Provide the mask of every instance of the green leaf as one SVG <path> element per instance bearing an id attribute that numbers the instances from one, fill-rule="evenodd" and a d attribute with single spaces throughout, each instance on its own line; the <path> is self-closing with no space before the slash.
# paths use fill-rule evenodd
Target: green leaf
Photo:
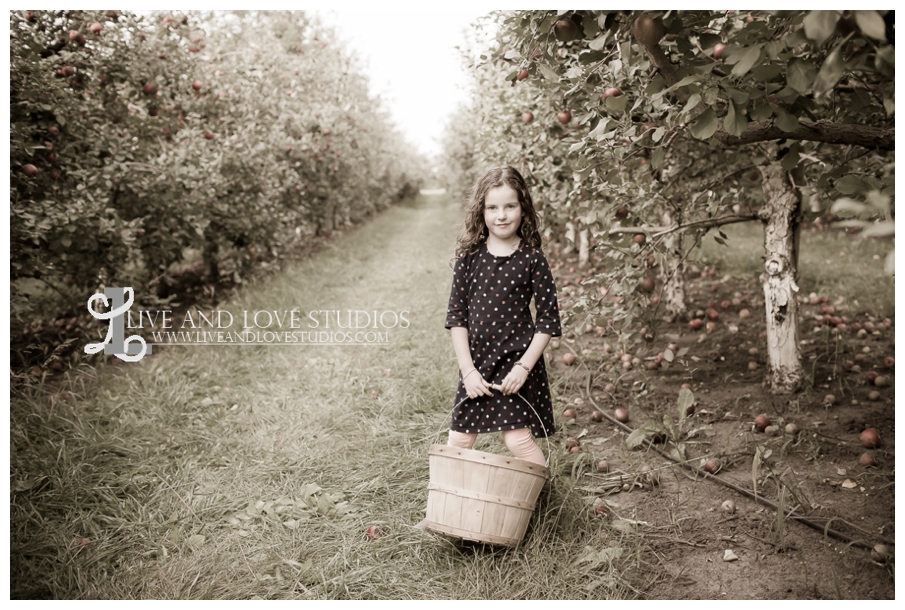
<path id="1" fill-rule="evenodd" d="M 782 168 L 787 171 L 790 171 L 796 167 L 800 159 L 799 148 L 799 143 L 795 142 L 790 148 L 789 152 L 784 156 L 781 162 Z"/>
<path id="2" fill-rule="evenodd" d="M 809 90 L 814 82 L 818 71 L 810 61 L 798 58 L 794 58 L 789 61 L 788 72 L 786 79 L 789 87 L 803 94 Z"/>
<path id="3" fill-rule="evenodd" d="M 831 207 L 831 212 L 838 215 L 846 215 L 859 216 L 867 210 L 867 206 L 852 199 L 843 197 L 835 201 Z"/>
<path id="4" fill-rule="evenodd" d="M 781 129 L 786 132 L 794 131 L 798 126 L 798 118 L 784 110 L 783 108 L 777 106 L 773 108 L 773 110 L 777 117 L 776 124 Z"/>
<path id="5" fill-rule="evenodd" d="M 717 129 L 719 121 L 713 109 L 707 108 L 697 119 L 691 128 L 691 132 L 694 137 L 701 140 L 709 139 L 713 135 Z"/>
<path id="6" fill-rule="evenodd" d="M 659 169 L 662 165 L 664 160 L 665 154 L 663 148 L 657 148 L 653 153 L 651 157 L 651 164 L 654 169 Z"/>
<path id="7" fill-rule="evenodd" d="M 891 197 L 877 190 L 871 190 L 866 194 L 867 204 L 875 210 L 878 215 L 886 215 L 890 213 Z M 869 189 L 871 185 L 869 180 L 865 180 Z"/>
<path id="8" fill-rule="evenodd" d="M 858 195 L 862 193 L 867 189 L 867 185 L 865 183 L 859 176 L 853 175 L 846 175 L 836 181 L 834 186 L 836 190 L 845 195 Z"/>
<path id="9" fill-rule="evenodd" d="M 539 64 L 540 71 L 545 78 L 554 82 L 558 82 L 560 77 L 557 73 L 545 64 Z"/>
<path id="10" fill-rule="evenodd" d="M 750 97 L 749 93 L 745 91 L 731 87 L 727 87 L 723 86 L 723 89 L 728 97 L 737 104 L 741 105 L 745 105 L 749 101 Z"/>
<path id="11" fill-rule="evenodd" d="M 625 442 L 628 449 L 634 449 L 641 445 L 644 441 L 647 435 L 647 430 L 644 428 L 637 428 L 627 437 Z"/>
<path id="12" fill-rule="evenodd" d="M 885 237 L 891 237 L 895 236 L 895 222 L 883 221 L 882 222 L 876 223 L 869 226 L 863 231 L 862 236 L 865 237 L 876 237 L 880 238 Z"/>
<path id="13" fill-rule="evenodd" d="M 773 115 L 772 107 L 766 103 L 761 103 L 749 108 L 748 115 L 751 120 L 759 122 L 767 119 Z"/>
<path id="14" fill-rule="evenodd" d="M 767 82 L 777 77 L 783 72 L 783 68 L 779 65 L 773 64 L 765 64 L 756 67 L 752 70 L 752 74 L 756 81 L 761 82 Z"/>
<path id="15" fill-rule="evenodd" d="M 611 120 L 607 118 L 602 118 L 598 123 L 596 127 L 588 134 L 590 138 L 595 138 L 598 142 L 604 138 L 604 136 L 607 132 L 610 121 Z"/>
<path id="16" fill-rule="evenodd" d="M 839 19 L 840 15 L 838 11 L 819 11 L 811 11 L 805 18 L 803 22 L 805 34 L 809 39 L 821 45 L 835 33 L 836 25 Z"/>
<path id="17" fill-rule="evenodd" d="M 678 398 L 678 407 L 679 421 L 682 422 L 685 418 L 687 409 L 694 404 L 694 396 L 691 390 L 687 388 L 683 388 L 680 392 Z"/>
<path id="18" fill-rule="evenodd" d="M 698 105 L 701 101 L 701 96 L 697 93 L 693 93 L 695 94 L 690 95 L 686 104 L 681 113 L 687 113 Z"/>
<path id="19" fill-rule="evenodd" d="M 605 45 L 609 32 L 608 30 L 604 30 L 600 36 L 593 40 L 589 43 L 589 47 L 593 50 L 598 51 L 602 50 Z"/>
<path id="20" fill-rule="evenodd" d="M 763 56 L 761 45 L 755 45 L 747 47 L 732 55 L 732 59 L 736 61 L 731 73 L 733 76 L 740 77 L 744 76 L 755 64 L 762 60 Z"/>
<path id="21" fill-rule="evenodd" d="M 627 96 L 621 95 L 622 96 L 610 97 L 605 102 L 606 108 L 614 112 L 619 113 L 624 111 L 629 101 Z"/>
<path id="22" fill-rule="evenodd" d="M 817 94 L 822 94 L 833 88 L 841 78 L 845 71 L 845 65 L 842 55 L 842 44 L 838 43 L 827 57 L 821 66 L 814 83 L 814 89 Z"/>
<path id="23" fill-rule="evenodd" d="M 645 89 L 645 95 L 652 96 L 661 91 L 665 88 L 665 82 L 661 75 L 658 73 L 653 77 L 648 85 Z"/>
<path id="24" fill-rule="evenodd" d="M 857 10 L 854 13 L 855 20 L 862 33 L 876 40 L 886 42 L 886 28 L 884 20 L 876 11 L 870 10 L 865 11 Z"/>
<path id="25" fill-rule="evenodd" d="M 724 127 L 728 133 L 734 136 L 740 136 L 746 129 L 748 125 L 748 121 L 744 114 L 737 108 L 734 101 L 729 101 L 728 110 L 726 117 L 724 117 L 723 122 Z"/>

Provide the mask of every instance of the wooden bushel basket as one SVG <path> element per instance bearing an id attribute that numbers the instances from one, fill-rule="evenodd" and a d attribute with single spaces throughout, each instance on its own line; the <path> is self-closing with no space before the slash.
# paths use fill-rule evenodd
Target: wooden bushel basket
<path id="1" fill-rule="evenodd" d="M 550 443 L 545 429 L 547 445 L 547 465 L 542 465 L 518 458 L 433 443 L 429 450 L 430 479 L 424 528 L 429 531 L 469 540 L 512 547 L 518 545 L 524 537 L 538 497 L 549 475 Z M 519 398 L 532 410 L 541 426 L 543 421 L 532 405 L 519 393 Z M 453 408 L 453 412 L 467 399 L 464 398 Z M 491 385 L 492 389 L 499 391 L 501 386 Z"/>
<path id="2" fill-rule="evenodd" d="M 463 449 L 446 445 L 432 444 L 429 451 L 430 479 L 426 515 L 425 530 L 464 539 L 512 547 L 518 545 L 524 536 L 538 497 L 549 474 L 549 468 L 526 460 L 473 450 Z"/>

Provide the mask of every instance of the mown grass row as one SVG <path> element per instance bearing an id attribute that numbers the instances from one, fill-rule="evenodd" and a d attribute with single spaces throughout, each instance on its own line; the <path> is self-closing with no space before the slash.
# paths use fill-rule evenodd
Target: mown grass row
<path id="1" fill-rule="evenodd" d="M 411 527 L 423 517 L 428 477 L 427 449 L 445 423 L 456 379 L 456 366 L 444 322 L 451 272 L 447 262 L 459 216 L 446 197 L 432 197 L 388 211 L 309 260 L 252 286 L 225 308 L 234 312 L 277 309 L 408 310 L 411 327 L 392 329 L 390 346 L 168 347 L 135 365 L 100 365 L 71 372 L 62 387 L 29 386 L 11 395 L 11 596 L 15 598 L 294 598 L 339 599 L 451 598 L 498 599 L 549 598 L 618 598 L 636 595 L 628 576 L 643 562 L 643 540 L 629 529 L 593 517 L 588 501 L 570 484 L 571 458 L 555 450 L 552 465 L 558 481 L 539 508 L 527 541 L 514 550 L 455 543 Z M 387 535 L 371 541 L 363 534 L 369 525 L 380 525 Z M 497 440 L 490 440 L 493 450 L 505 451 Z"/>

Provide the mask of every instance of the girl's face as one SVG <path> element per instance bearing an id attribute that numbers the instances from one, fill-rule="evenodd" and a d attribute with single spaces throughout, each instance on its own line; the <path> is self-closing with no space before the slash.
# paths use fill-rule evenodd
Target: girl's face
<path id="1" fill-rule="evenodd" d="M 517 192 L 511 186 L 503 185 L 489 190 L 485 196 L 484 219 L 490 233 L 499 239 L 507 241 L 516 235 L 521 222 L 522 211 Z"/>

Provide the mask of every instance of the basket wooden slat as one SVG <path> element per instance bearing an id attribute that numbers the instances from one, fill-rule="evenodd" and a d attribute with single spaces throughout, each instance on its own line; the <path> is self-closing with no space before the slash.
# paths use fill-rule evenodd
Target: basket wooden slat
<path id="1" fill-rule="evenodd" d="M 429 452 L 430 477 L 425 528 L 431 531 L 465 539 L 514 547 L 523 539 L 538 496 L 549 473 L 546 467 L 517 458 L 441 445 L 432 445 Z"/>

